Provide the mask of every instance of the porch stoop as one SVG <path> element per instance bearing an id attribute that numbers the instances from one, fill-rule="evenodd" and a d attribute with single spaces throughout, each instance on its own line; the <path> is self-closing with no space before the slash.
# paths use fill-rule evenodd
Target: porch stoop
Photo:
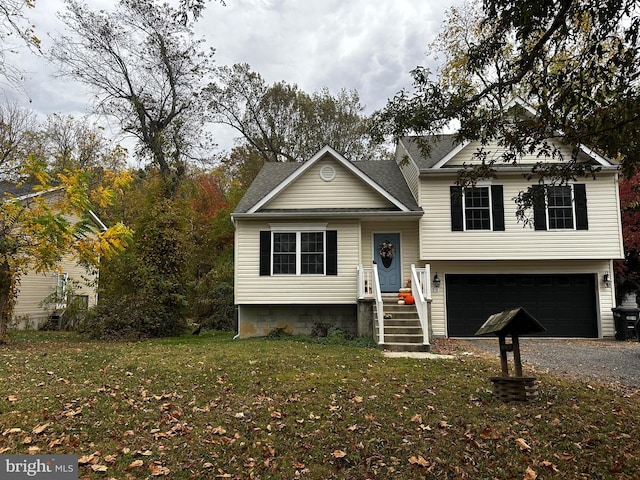
<path id="1" fill-rule="evenodd" d="M 394 296 L 383 296 L 383 306 L 385 315 L 390 315 L 392 317 L 384 320 L 385 342 L 379 346 L 391 351 L 424 352 L 430 350 L 430 346 L 423 344 L 423 332 L 419 317 L 415 305 L 397 305 L 398 297 Z M 374 316 L 375 320 L 375 332 L 378 332 L 377 311 Z"/>

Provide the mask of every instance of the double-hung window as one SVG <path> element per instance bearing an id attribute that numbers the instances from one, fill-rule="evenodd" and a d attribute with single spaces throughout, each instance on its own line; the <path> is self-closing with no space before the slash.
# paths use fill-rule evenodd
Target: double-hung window
<path id="1" fill-rule="evenodd" d="M 488 187 L 478 187 L 474 188 L 466 188 L 463 190 L 464 204 L 465 230 L 491 230 L 491 224 L 490 194 Z"/>
<path id="2" fill-rule="evenodd" d="M 548 223 L 549 229 L 574 229 L 574 220 L 572 192 L 571 186 L 552 186 L 548 188 L 547 197 L 547 207 Z"/>
<path id="3" fill-rule="evenodd" d="M 260 275 L 337 275 L 337 232 L 328 230 L 293 230 L 289 228 L 280 230 L 276 228 L 271 231 L 260 232 Z"/>
<path id="4" fill-rule="evenodd" d="M 478 231 L 483 230 L 504 231 L 504 214 L 503 191 L 502 185 L 464 187 L 454 186 L 450 187 L 451 205 L 451 223 L 452 231 Z"/>
<path id="5" fill-rule="evenodd" d="M 534 206 L 534 225 L 536 230 L 588 230 L 588 223 L 586 189 L 585 184 L 570 184 L 568 185 L 544 186 L 535 186 L 534 189 L 538 189 L 538 201 Z"/>

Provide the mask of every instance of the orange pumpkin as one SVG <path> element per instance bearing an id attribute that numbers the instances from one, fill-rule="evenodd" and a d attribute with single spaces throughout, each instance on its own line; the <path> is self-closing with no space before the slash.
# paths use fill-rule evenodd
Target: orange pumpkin
<path id="1" fill-rule="evenodd" d="M 413 296 L 410 294 L 408 294 L 408 295 L 404 297 L 405 304 L 410 305 L 411 305 L 415 304 L 415 300 Z"/>

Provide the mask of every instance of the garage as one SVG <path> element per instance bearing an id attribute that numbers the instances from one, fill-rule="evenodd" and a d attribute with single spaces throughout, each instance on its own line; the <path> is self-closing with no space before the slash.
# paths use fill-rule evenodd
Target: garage
<path id="1" fill-rule="evenodd" d="M 505 274 L 492 275 L 486 274 L 447 274 L 445 278 L 448 337 L 471 337 L 490 315 L 508 309 L 522 306 L 548 330 L 541 335 L 551 337 L 573 337 L 594 338 L 598 337 L 595 278 L 595 274 L 533 274 L 527 275 Z"/>

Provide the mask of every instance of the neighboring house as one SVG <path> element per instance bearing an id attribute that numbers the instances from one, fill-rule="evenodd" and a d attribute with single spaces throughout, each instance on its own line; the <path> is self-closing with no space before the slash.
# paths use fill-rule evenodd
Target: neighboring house
<path id="1" fill-rule="evenodd" d="M 545 336 L 601 338 L 615 335 L 612 310 L 614 306 L 613 260 L 623 257 L 617 165 L 583 146 L 578 161 L 592 163 L 601 168 L 595 179 L 584 179 L 551 189 L 545 204 L 530 212 L 534 226 L 517 223 L 514 196 L 534 183 L 523 176 L 539 158 L 525 155 L 517 165 L 496 163 L 497 178 L 478 183 L 475 189 L 456 187 L 457 172 L 465 164 L 472 164 L 478 143 L 454 144 L 451 134 L 427 139 L 432 145 L 429 157 L 423 156 L 414 136 L 399 139 L 395 161 L 351 162 L 328 146 L 304 163 L 267 163 L 231 216 L 235 224 L 235 295 L 239 337 L 264 335 L 279 327 L 294 333 L 309 333 L 315 324 L 327 324 L 356 333 L 373 336 L 382 344 L 391 344 L 395 329 L 414 336 L 413 340 L 428 346 L 431 337 L 471 337 L 491 314 L 521 305 L 546 328 Z M 407 286 L 409 278 L 416 305 L 399 310 L 396 304 L 399 289 Z M 411 309 L 420 332 L 397 323 Z M 484 146 L 489 155 L 499 149 Z M 568 159 L 571 150 L 560 145 Z"/>
<path id="2" fill-rule="evenodd" d="M 52 316 L 57 316 L 72 304 L 77 309 L 85 310 L 97 304 L 97 290 L 98 272 L 96 268 L 90 269 L 78 264 L 76 260 L 68 256 L 60 262 L 57 268 L 46 272 L 27 271 L 22 273 L 19 281 L 18 292 L 13 311 L 13 321 L 10 327 L 16 329 L 35 328 L 39 327 Z M 35 196 L 44 196 L 48 201 L 61 193 L 56 189 L 34 193 L 30 186 L 17 187 L 7 182 L 0 182 L 0 196 L 5 200 L 20 200 L 24 201 Z M 103 230 L 107 228 L 94 213 L 89 212 L 97 227 Z M 69 221 L 78 221 L 78 218 L 70 218 Z"/>

